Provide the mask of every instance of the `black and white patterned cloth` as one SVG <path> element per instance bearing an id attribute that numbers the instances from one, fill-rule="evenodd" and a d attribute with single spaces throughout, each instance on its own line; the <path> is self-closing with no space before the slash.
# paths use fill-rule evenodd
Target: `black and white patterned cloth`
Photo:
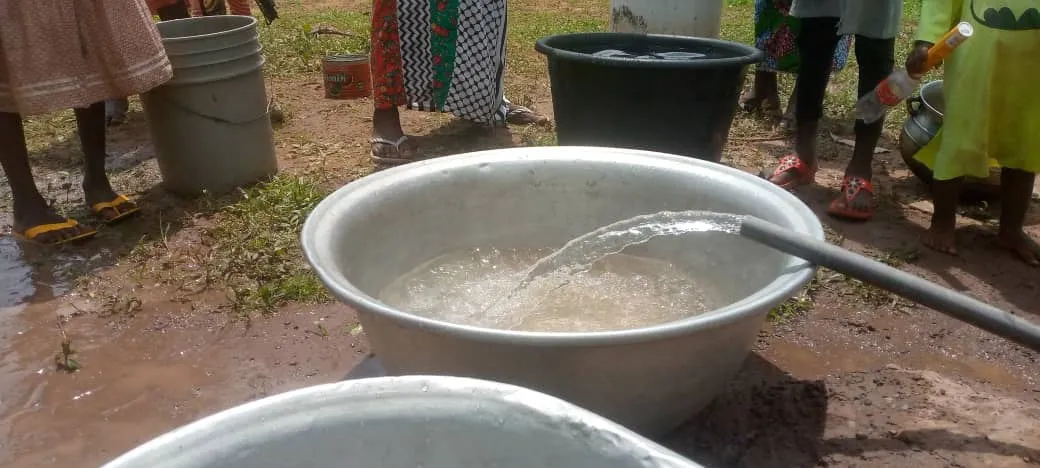
<path id="1" fill-rule="evenodd" d="M 427 0 L 398 0 L 398 16 L 404 77 L 404 86 L 410 109 L 449 112 L 460 118 L 483 124 L 501 123 L 505 121 L 504 77 L 507 12 L 505 0 L 459 0 L 455 64 L 447 97 L 443 109 L 436 109 L 433 99 L 432 84 L 434 76 L 433 56 L 431 50 L 431 2 Z"/>

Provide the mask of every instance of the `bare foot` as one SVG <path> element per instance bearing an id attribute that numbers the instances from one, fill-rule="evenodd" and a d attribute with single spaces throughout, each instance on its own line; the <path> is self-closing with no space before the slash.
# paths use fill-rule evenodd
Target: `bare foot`
<path id="1" fill-rule="evenodd" d="M 1014 232 L 1000 232 L 998 239 L 998 244 L 1016 255 L 1030 266 L 1040 266 L 1040 246 L 1029 235 L 1019 230 Z"/>
<path id="2" fill-rule="evenodd" d="M 921 240 L 924 245 L 936 251 L 951 255 L 957 255 L 955 239 L 955 231 L 951 228 L 940 228 L 933 225 L 922 236 Z"/>

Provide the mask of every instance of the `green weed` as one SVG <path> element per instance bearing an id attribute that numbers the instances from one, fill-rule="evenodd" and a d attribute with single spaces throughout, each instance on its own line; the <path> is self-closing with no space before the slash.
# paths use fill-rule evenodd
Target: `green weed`
<path id="1" fill-rule="evenodd" d="M 303 224 L 308 214 L 327 193 L 318 185 L 304 178 L 283 174 L 266 183 L 244 191 L 241 201 L 224 208 L 218 224 L 207 233 L 214 241 L 211 262 L 227 284 L 234 309 L 243 313 L 255 311 L 267 313 L 288 302 L 323 302 L 329 299 L 325 289 L 303 261 L 298 239 Z"/>

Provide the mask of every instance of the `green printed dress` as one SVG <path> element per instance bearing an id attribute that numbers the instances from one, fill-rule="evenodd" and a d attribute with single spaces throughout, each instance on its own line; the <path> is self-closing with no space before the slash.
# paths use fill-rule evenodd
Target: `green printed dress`
<path id="1" fill-rule="evenodd" d="M 936 179 L 947 180 L 963 176 L 986 177 L 994 164 L 1035 173 L 1040 172 L 1040 94 L 1033 86 L 1040 76 L 1037 54 L 1040 49 L 1040 16 L 1037 0 L 924 0 L 917 39 L 934 42 L 960 21 L 970 22 L 975 28 L 974 35 L 960 46 L 945 63 L 944 78 L 945 109 L 943 127 L 938 136 L 916 155 L 917 159 L 932 168 Z"/>
<path id="2" fill-rule="evenodd" d="M 797 73 L 800 62 L 797 39 L 800 29 L 800 19 L 790 15 L 792 0 L 755 0 L 755 47 L 764 52 L 764 60 L 759 66 L 760 70 L 775 72 Z M 838 42 L 833 59 L 833 71 L 840 71 L 847 63 L 852 43 L 852 35 L 846 35 Z"/>
<path id="3" fill-rule="evenodd" d="M 419 110 L 452 113 L 458 117 L 478 123 L 491 124 L 504 122 L 506 109 L 503 91 L 503 78 L 505 62 L 506 0 L 374 0 L 372 20 L 372 51 L 371 58 L 375 105 L 379 109 L 401 106 Z"/>

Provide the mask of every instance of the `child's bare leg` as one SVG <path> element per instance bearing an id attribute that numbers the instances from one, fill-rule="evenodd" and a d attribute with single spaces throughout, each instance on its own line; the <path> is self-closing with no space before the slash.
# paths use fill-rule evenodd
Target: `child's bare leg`
<path id="1" fill-rule="evenodd" d="M 934 209 L 929 229 L 923 236 L 922 241 L 925 245 L 935 250 L 952 255 L 956 255 L 955 235 L 957 202 L 963 181 L 962 177 L 948 180 L 934 180 L 932 188 Z"/>
<path id="2" fill-rule="evenodd" d="M 999 233 L 999 242 L 1029 264 L 1035 266 L 1040 265 L 1040 246 L 1023 231 L 1026 213 L 1028 209 L 1035 180 L 1035 174 L 1017 169 L 1003 168 L 1001 174 L 1001 211 Z"/>

